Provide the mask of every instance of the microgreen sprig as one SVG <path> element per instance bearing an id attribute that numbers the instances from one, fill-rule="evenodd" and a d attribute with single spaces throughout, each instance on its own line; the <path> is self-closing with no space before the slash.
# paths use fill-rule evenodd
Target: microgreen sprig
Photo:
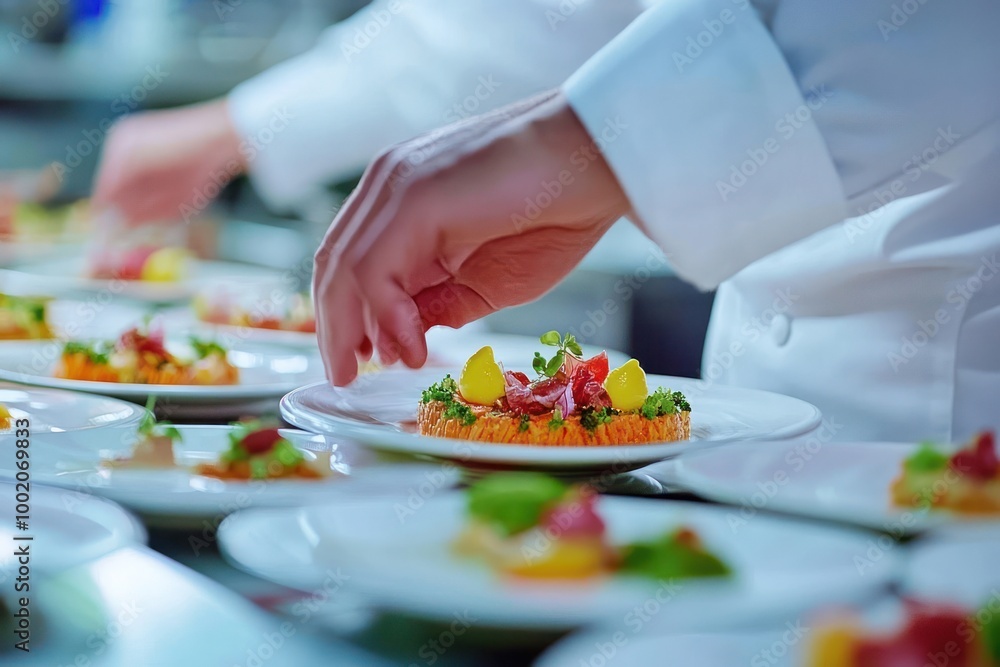
<path id="1" fill-rule="evenodd" d="M 550 331 L 540 336 L 540 342 L 544 345 L 558 347 L 557 353 L 552 357 L 547 359 L 540 353 L 536 351 L 532 364 L 534 370 L 540 375 L 551 377 L 555 376 L 562 367 L 566 354 L 570 353 L 578 357 L 583 355 L 582 349 L 572 334 L 566 334 L 562 336 L 556 331 Z"/>

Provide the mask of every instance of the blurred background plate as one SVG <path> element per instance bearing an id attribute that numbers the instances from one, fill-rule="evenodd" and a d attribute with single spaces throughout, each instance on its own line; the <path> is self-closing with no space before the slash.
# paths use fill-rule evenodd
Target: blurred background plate
<path id="1" fill-rule="evenodd" d="M 127 443 L 94 438 L 74 446 L 53 447 L 43 460 L 34 464 L 33 475 L 37 481 L 85 491 L 111 499 L 128 507 L 158 526 L 183 527 L 201 527 L 203 519 L 215 519 L 215 523 L 231 512 L 252 507 L 286 507 L 333 501 L 338 498 L 378 497 L 403 502 L 410 490 L 432 481 L 436 488 L 450 488 L 458 482 L 455 470 L 443 470 L 439 464 L 385 461 L 371 450 L 348 442 L 338 442 L 292 429 L 282 429 L 281 434 L 312 459 L 331 457 L 331 475 L 321 480 L 274 480 L 226 481 L 193 474 L 190 468 L 202 463 L 213 463 L 230 445 L 227 435 L 233 431 L 231 426 L 203 426 L 177 425 L 182 439 L 174 444 L 175 459 L 180 467 L 172 469 L 146 469 L 112 468 L 100 464 L 108 459 L 130 455 L 134 438 Z"/>
<path id="2" fill-rule="evenodd" d="M 228 350 L 229 361 L 240 369 L 240 383 L 236 385 L 210 386 L 194 385 L 155 385 L 82 381 L 52 377 L 60 349 L 55 347 L 55 354 L 49 342 L 7 342 L 0 346 L 0 379 L 50 388 L 67 389 L 116 397 L 144 404 L 150 395 L 158 396 L 157 410 L 166 409 L 173 415 L 183 414 L 189 409 L 193 411 L 244 404 L 265 399 L 276 399 L 295 388 L 323 377 L 322 364 L 318 356 L 290 348 L 246 345 Z"/>
<path id="3" fill-rule="evenodd" d="M 696 504 L 601 496 L 597 509 L 608 527 L 609 539 L 614 545 L 657 537 L 682 524 L 694 529 L 709 549 L 733 567 L 733 579 L 664 581 L 619 576 L 564 582 L 506 579 L 475 560 L 457 557 L 449 547 L 467 522 L 465 495 L 446 491 L 402 516 L 398 506 L 385 502 L 363 501 L 287 510 L 252 510 L 231 515 L 218 529 L 222 554 L 241 569 L 284 585 L 309 590 L 335 569 L 344 576 L 347 589 L 368 596 L 379 606 L 437 620 L 453 619 L 456 612 L 475 618 L 477 626 L 528 629 L 567 629 L 594 622 L 619 620 L 637 607 L 648 603 L 656 607 L 657 622 L 677 630 L 706 630 L 786 618 L 821 603 L 852 602 L 866 598 L 888 582 L 895 569 L 894 554 L 888 553 L 860 575 L 854 557 L 868 549 L 869 534 L 839 528 L 759 516 L 734 532 L 730 511 Z"/>
<path id="4" fill-rule="evenodd" d="M 815 439 L 810 441 L 751 443 L 739 443 L 718 451 L 693 452 L 676 460 L 650 466 L 641 472 L 669 487 L 686 489 L 711 500 L 739 506 L 746 514 L 766 510 L 852 523 L 898 535 L 910 535 L 933 527 L 970 528 L 992 521 L 986 517 L 969 518 L 938 510 L 897 507 L 891 503 L 890 485 L 901 474 L 903 461 L 918 448 L 917 444 L 824 442 Z"/>
<path id="5" fill-rule="evenodd" d="M 197 260 L 191 261 L 191 274 L 189 278 L 175 282 L 130 281 L 88 278 L 86 272 L 87 262 L 82 256 L 62 260 L 23 264 L 14 269 L 8 269 L 0 273 L 0 283 L 15 293 L 23 293 L 29 289 L 35 293 L 59 296 L 100 293 L 157 303 L 178 301 L 190 298 L 213 284 L 226 283 L 241 283 L 280 286 L 284 274 L 273 269 L 232 262 Z"/>
<path id="6" fill-rule="evenodd" d="M 0 505 L 0 537 L 5 547 L 0 553 L 0 574 L 6 582 L 16 576 L 19 564 L 13 550 L 23 544 L 29 546 L 31 574 L 41 577 L 54 575 L 66 569 L 104 555 L 127 544 L 146 543 L 146 533 L 141 523 L 115 503 L 83 493 L 33 483 L 29 485 L 27 530 L 17 530 L 15 520 L 19 514 L 16 510 L 15 494 L 24 490 L 11 480 L 0 480 L 0 493 L 6 501 Z M 13 590 L 4 586 L 2 596 L 13 595 Z"/>
<path id="7" fill-rule="evenodd" d="M 131 436 L 146 414 L 145 409 L 135 404 L 106 397 L 52 389 L 33 388 L 0 383 L 0 403 L 9 409 L 15 422 L 10 431 L 0 433 L 0 442 L 7 444 L 8 437 L 12 448 L 17 429 L 16 420 L 28 419 L 29 440 L 33 446 L 42 443 L 60 443 L 66 446 L 74 446 L 83 439 L 117 441 L 126 436 Z M 14 461 L 11 453 L 11 459 L 0 466 L 4 471 L 12 471 Z"/>

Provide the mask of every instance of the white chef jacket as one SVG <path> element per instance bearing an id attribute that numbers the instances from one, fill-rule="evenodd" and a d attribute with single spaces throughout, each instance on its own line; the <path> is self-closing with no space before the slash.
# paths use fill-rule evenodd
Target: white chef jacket
<path id="1" fill-rule="evenodd" d="M 320 187 L 358 174 L 381 148 L 432 129 L 557 87 L 578 67 L 634 19 L 651 0 L 377 0 L 348 19 L 328 29 L 315 48 L 238 86 L 229 96 L 230 115 L 238 131 L 253 147 L 249 173 L 257 190 L 276 207 L 288 207 L 300 202 Z"/>
<path id="2" fill-rule="evenodd" d="M 821 407 L 836 439 L 960 439 L 983 427 L 1000 428 L 1000 155 L 1000 4 L 993 0 L 778 0 L 750 3 L 745 0 L 670 0 L 646 12 L 569 79 L 563 90 L 604 153 L 648 233 L 662 246 L 680 275 L 703 288 L 719 287 L 705 352 L 703 376 L 710 381 L 774 390 L 806 399 Z"/>

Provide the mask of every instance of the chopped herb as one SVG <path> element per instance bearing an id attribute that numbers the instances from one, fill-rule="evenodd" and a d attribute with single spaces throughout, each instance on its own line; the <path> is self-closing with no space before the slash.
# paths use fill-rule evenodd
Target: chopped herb
<path id="1" fill-rule="evenodd" d="M 226 351 L 221 345 L 214 341 L 209 341 L 190 336 L 190 343 L 195 352 L 196 356 L 200 359 L 204 359 L 213 354 L 226 355 Z"/>
<path id="2" fill-rule="evenodd" d="M 726 563 L 700 545 L 691 545 L 684 537 L 684 528 L 657 539 L 629 544 L 622 551 L 621 572 L 663 580 L 711 577 L 724 577 L 731 574 L 731 570 Z"/>
<path id="3" fill-rule="evenodd" d="M 157 421 L 154 415 L 154 409 L 157 398 L 155 395 L 150 395 L 147 399 L 145 406 L 147 412 L 142 421 L 137 429 L 138 434 L 145 437 L 158 436 L 166 437 L 175 442 L 182 440 L 182 436 L 178 429 L 169 421 Z"/>
<path id="4" fill-rule="evenodd" d="M 904 465 L 905 470 L 910 473 L 931 472 L 944 469 L 948 466 L 949 460 L 948 455 L 938 450 L 932 443 L 924 442 L 918 450 L 907 459 L 905 460 Z"/>
<path id="5" fill-rule="evenodd" d="M 586 430 L 593 434 L 600 425 L 612 422 L 614 412 L 612 408 L 606 407 L 602 408 L 586 407 L 581 410 L 580 423 Z"/>
<path id="6" fill-rule="evenodd" d="M 526 414 L 522 414 L 519 421 L 518 429 L 520 432 L 524 432 L 528 430 L 530 426 L 531 422 L 530 415 Z"/>
<path id="7" fill-rule="evenodd" d="M 680 411 L 690 411 L 690 405 L 682 393 L 678 391 L 673 392 L 659 388 L 648 396 L 640 409 L 640 413 L 646 418 L 651 420 L 657 417 L 674 413 Z"/>
<path id="8" fill-rule="evenodd" d="M 458 389 L 457 382 L 448 374 L 443 380 L 422 391 L 421 402 L 425 404 L 436 401 L 446 404 L 443 414 L 444 419 L 458 419 L 463 426 L 469 426 L 476 422 L 476 416 L 468 405 L 455 399 Z"/>
<path id="9" fill-rule="evenodd" d="M 90 343 L 69 341 L 64 344 L 63 355 L 84 354 L 93 364 L 106 364 L 110 361 L 111 347 L 109 344 L 104 342 Z"/>
<path id="10" fill-rule="evenodd" d="M 560 409 L 557 408 L 554 412 L 553 418 L 549 420 L 548 425 L 549 430 L 556 430 L 563 427 L 565 424 L 565 420 L 564 420 Z"/>
<path id="11" fill-rule="evenodd" d="M 444 419 L 458 419 L 463 426 L 469 426 L 475 423 L 476 417 L 469 406 L 453 400 L 447 406 L 443 414 Z"/>
<path id="12" fill-rule="evenodd" d="M 457 382 L 448 374 L 441 382 L 433 384 L 431 387 L 423 391 L 421 401 L 426 404 L 435 401 L 439 401 L 449 403 L 454 400 L 454 396 L 458 389 Z"/>

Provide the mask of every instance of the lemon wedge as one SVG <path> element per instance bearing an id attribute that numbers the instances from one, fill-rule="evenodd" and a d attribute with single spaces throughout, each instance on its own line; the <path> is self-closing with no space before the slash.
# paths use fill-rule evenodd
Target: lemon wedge
<path id="1" fill-rule="evenodd" d="M 463 369 L 458 383 L 459 391 L 463 399 L 470 403 L 480 405 L 491 405 L 505 394 L 505 384 L 502 370 L 495 360 L 493 349 L 489 346 L 484 346 L 468 359 Z"/>
<path id="2" fill-rule="evenodd" d="M 144 262 L 141 273 L 141 280 L 157 282 L 171 282 L 181 280 L 185 275 L 190 255 L 186 249 L 178 247 L 166 247 L 155 251 Z"/>
<path id="3" fill-rule="evenodd" d="M 603 384 L 611 400 L 612 406 L 615 410 L 628 411 L 640 409 L 647 398 L 648 392 L 645 373 L 636 359 L 631 359 L 620 367 L 611 371 Z"/>

